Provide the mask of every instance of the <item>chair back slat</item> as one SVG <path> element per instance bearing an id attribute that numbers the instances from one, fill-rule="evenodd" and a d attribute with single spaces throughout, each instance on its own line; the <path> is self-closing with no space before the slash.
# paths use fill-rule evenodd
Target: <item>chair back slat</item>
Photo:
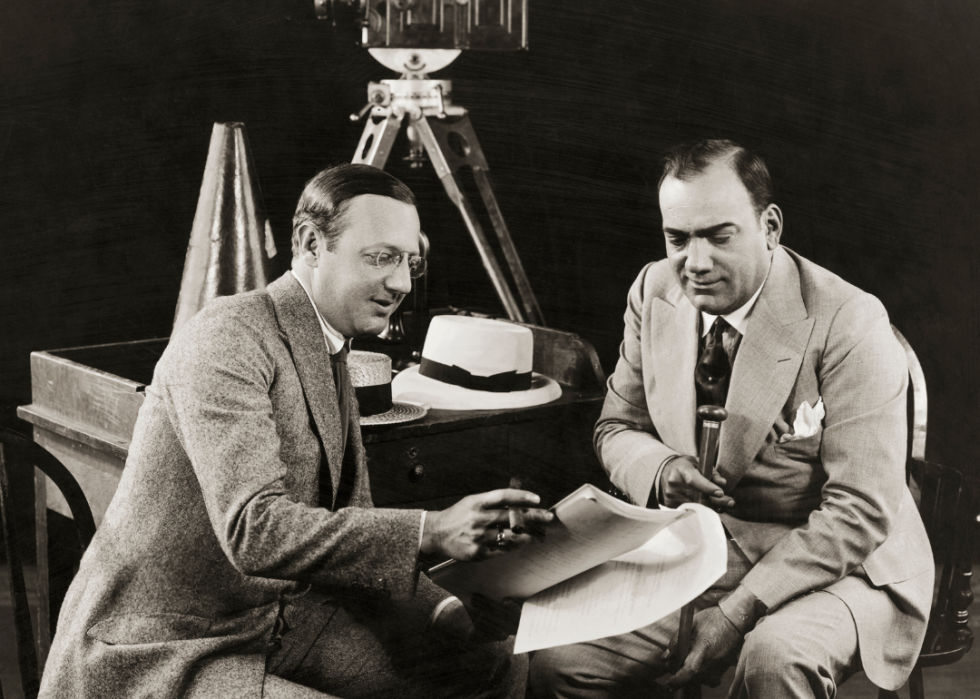
<path id="1" fill-rule="evenodd" d="M 18 539 L 16 531 L 16 513 L 8 477 L 5 444 L 0 441 L 0 518 L 2 522 L 3 536 L 8 565 L 8 580 L 11 597 L 14 622 L 14 641 L 24 695 L 26 699 L 33 699 L 37 696 L 39 688 L 39 677 L 36 652 L 23 570 L 17 544 Z"/>
<path id="2" fill-rule="evenodd" d="M 0 427 L 0 516 L 9 568 L 10 587 L 14 613 L 14 633 L 23 690 L 25 699 L 34 699 L 39 692 L 40 674 L 39 657 L 45 657 L 47 649 L 39 649 L 35 642 L 21 559 L 18 548 L 17 515 L 10 484 L 10 474 L 15 468 L 33 475 L 35 468 L 48 477 L 60 491 L 69 507 L 82 554 L 90 543 L 95 533 L 95 524 L 91 509 L 80 486 L 71 473 L 56 457 L 37 443 L 10 429 Z M 0 688 L 0 699 L 4 696 Z"/>
<path id="3" fill-rule="evenodd" d="M 924 460 L 926 456 L 928 401 L 925 377 L 922 367 L 914 350 L 904 336 L 893 324 L 892 326 L 893 333 L 905 351 L 910 379 L 913 392 L 913 416 L 911 432 L 911 444 L 910 455 L 912 459 Z"/>

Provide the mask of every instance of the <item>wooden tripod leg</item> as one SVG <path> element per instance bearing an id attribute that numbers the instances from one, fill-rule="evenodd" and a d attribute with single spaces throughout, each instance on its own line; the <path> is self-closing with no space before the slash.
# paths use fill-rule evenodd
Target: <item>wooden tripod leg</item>
<path id="1" fill-rule="evenodd" d="M 368 164 L 383 170 L 395 139 L 400 129 L 403 117 L 391 112 L 383 120 L 376 122 L 369 116 L 354 156 L 351 162 L 357 164 Z"/>
<path id="2" fill-rule="evenodd" d="M 488 174 L 489 167 L 468 114 L 453 120 L 433 120 L 428 123 L 435 140 L 440 146 L 449 171 L 455 173 L 459 167 L 466 165 L 471 168 L 476 186 L 480 194 L 513 281 L 527 321 L 537 325 L 544 325 L 543 314 L 532 289 L 493 191 Z"/>
<path id="3" fill-rule="evenodd" d="M 461 214 L 480 255 L 481 259 L 508 316 L 512 320 L 520 322 L 528 322 L 514 296 L 471 204 L 460 187 L 455 174 L 455 168 L 451 166 L 424 114 L 413 123 L 432 162 L 447 194 Z"/>
<path id="4" fill-rule="evenodd" d="M 499 240 L 505 258 L 509 266 L 529 320 L 532 324 L 545 325 L 542 312 L 527 277 L 492 189 L 486 169 L 481 167 L 474 167 L 473 172 L 476 183 L 488 212 L 493 226 Z"/>

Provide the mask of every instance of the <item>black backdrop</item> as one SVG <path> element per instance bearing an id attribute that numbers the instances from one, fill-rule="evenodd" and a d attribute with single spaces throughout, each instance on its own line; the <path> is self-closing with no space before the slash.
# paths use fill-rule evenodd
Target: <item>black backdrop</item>
<path id="1" fill-rule="evenodd" d="M 964 0 L 531 0 L 530 52 L 467 53 L 440 75 L 454 79 L 455 101 L 469 109 L 491 167 L 497 195 L 549 325 L 578 332 L 594 343 L 608 372 L 614 367 L 627 287 L 645 261 L 664 256 L 655 196 L 657 158 L 667 145 L 696 136 L 728 136 L 760 151 L 770 164 L 786 219 L 784 243 L 881 298 L 922 359 L 930 390 L 929 456 L 972 470 L 978 419 L 978 321 L 978 129 L 980 125 L 980 4 Z M 314 19 L 312 0 L 5 0 L 0 6 L 0 392 L 3 422 L 15 425 L 14 407 L 30 401 L 29 351 L 168 335 L 213 121 L 244 121 L 280 254 L 277 269 L 287 269 L 291 211 L 304 181 L 325 165 L 351 159 L 360 131 L 346 116 L 364 104 L 366 82 L 392 76 L 345 35 Z M 390 168 L 421 194 L 421 219 L 435 246 L 430 282 L 433 303 L 500 310 L 471 243 L 431 170 L 407 171 L 398 145 Z"/>

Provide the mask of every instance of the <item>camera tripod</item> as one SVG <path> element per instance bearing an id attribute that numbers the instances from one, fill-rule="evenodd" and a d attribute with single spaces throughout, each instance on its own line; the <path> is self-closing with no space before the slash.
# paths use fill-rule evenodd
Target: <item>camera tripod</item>
<path id="1" fill-rule="evenodd" d="M 427 153 L 449 198 L 459 211 L 480 255 L 483 264 L 509 318 L 519 322 L 544 325 L 544 320 L 536 298 L 531 288 L 490 184 L 487 163 L 466 110 L 451 104 L 451 80 L 403 78 L 368 84 L 368 105 L 357 114 L 351 114 L 352 121 L 358 121 L 370 112 L 352 162 L 368 164 L 383 169 L 403 121 L 408 117 L 407 134 L 410 146 L 409 159 L 413 167 L 422 167 Z M 461 166 L 470 166 L 521 302 L 514 295 L 474 209 L 461 186 L 457 173 Z M 413 53 L 412 59 L 421 62 L 422 58 Z"/>

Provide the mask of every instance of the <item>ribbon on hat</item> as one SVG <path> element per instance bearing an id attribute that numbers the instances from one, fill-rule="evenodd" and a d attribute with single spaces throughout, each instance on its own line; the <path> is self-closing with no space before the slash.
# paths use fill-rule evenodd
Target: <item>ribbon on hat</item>
<path id="1" fill-rule="evenodd" d="M 378 385 L 359 387 L 355 387 L 355 392 L 358 402 L 360 416 L 367 417 L 387 412 L 393 408 L 391 385 L 390 382 Z"/>
<path id="2" fill-rule="evenodd" d="M 423 356 L 420 363 L 419 374 L 442 382 L 473 390 L 498 393 L 504 393 L 530 390 L 532 383 L 532 373 L 528 372 L 519 374 L 514 370 L 503 372 L 486 377 L 473 375 L 467 370 L 456 365 L 450 366 L 427 358 Z"/>

